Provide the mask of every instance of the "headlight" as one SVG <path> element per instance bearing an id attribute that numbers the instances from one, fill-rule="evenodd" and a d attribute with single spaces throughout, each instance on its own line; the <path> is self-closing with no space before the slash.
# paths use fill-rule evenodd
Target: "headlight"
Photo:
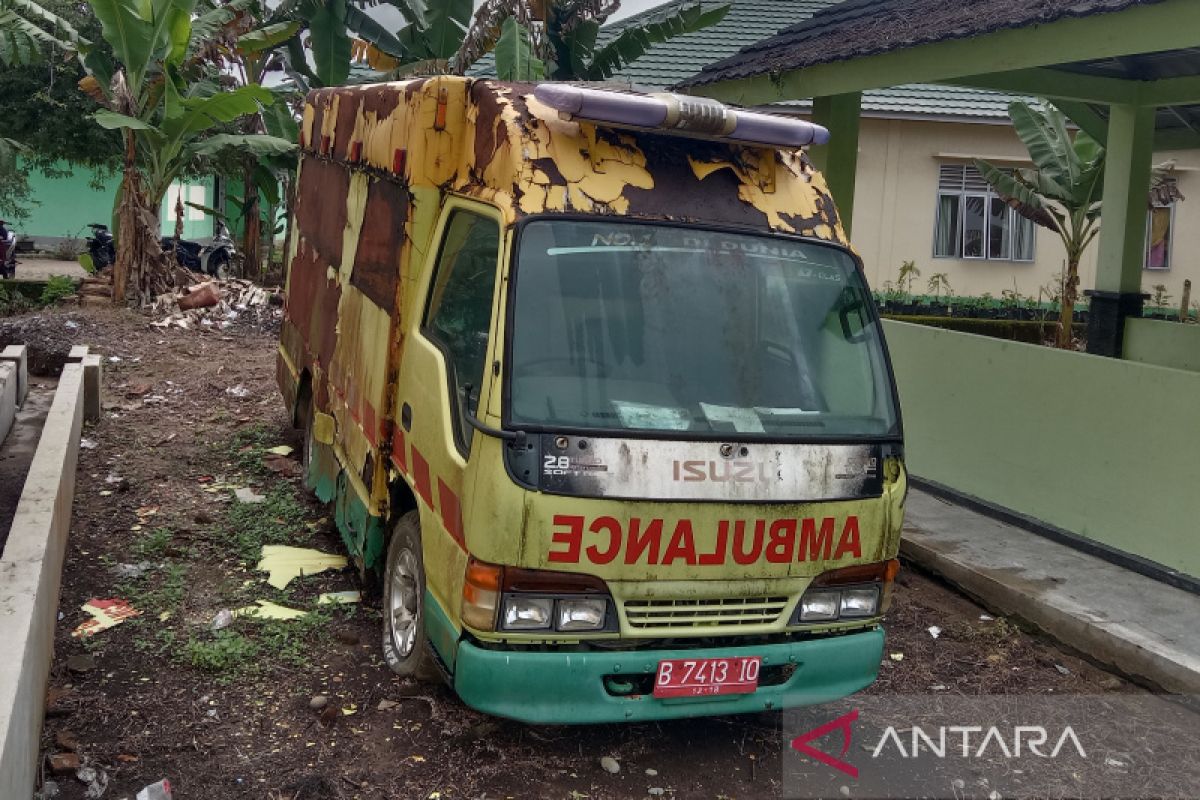
<path id="1" fill-rule="evenodd" d="M 607 600 L 600 598 L 588 598 L 586 599 L 563 599 L 558 601 L 556 605 L 556 629 L 562 631 L 600 630 L 605 626 L 607 611 Z"/>
<path id="2" fill-rule="evenodd" d="M 508 630 L 533 630 L 548 629 L 551 625 L 552 620 L 553 600 L 546 598 L 527 598 L 511 595 L 505 598 L 502 620 L 504 628 Z"/>
<path id="3" fill-rule="evenodd" d="M 570 632 L 601 631 L 609 628 L 609 600 L 605 597 L 552 597 L 524 595 L 519 593 L 506 593 L 503 598 L 500 619 L 500 629 L 508 631 L 549 631 Z"/>
<path id="4" fill-rule="evenodd" d="M 842 590 L 839 614 L 843 617 L 868 617 L 873 616 L 877 613 L 879 592 L 877 587 L 872 586 L 849 588 Z"/>
<path id="5" fill-rule="evenodd" d="M 899 560 L 893 559 L 888 561 L 859 564 L 828 571 L 817 576 L 802 597 L 792 617 L 790 625 L 841 620 L 863 620 L 884 614 L 888 608 L 892 585 L 899 568 Z"/>
<path id="6" fill-rule="evenodd" d="M 806 593 L 801 602 L 799 617 L 799 621 L 805 622 L 835 620 L 838 616 L 840 597 L 840 592 L 836 591 L 819 591 Z"/>

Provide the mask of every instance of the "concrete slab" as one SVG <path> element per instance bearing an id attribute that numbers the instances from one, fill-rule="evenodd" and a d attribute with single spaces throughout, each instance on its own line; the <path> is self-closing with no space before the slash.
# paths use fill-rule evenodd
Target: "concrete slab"
<path id="1" fill-rule="evenodd" d="M 14 364 L 7 362 L 0 362 L 0 443 L 6 438 L 10 430 L 14 420 L 18 404 L 18 370 Z"/>
<path id="2" fill-rule="evenodd" d="M 16 510 L 0 564 L 0 714 L 0 798 L 29 798 L 32 794 L 36 772 L 45 694 L 52 654 L 63 558 L 70 523 L 83 410 L 83 367 L 78 365 L 65 366 Z"/>
<path id="3" fill-rule="evenodd" d="M 1137 680 L 1176 693 L 1200 695 L 1200 634 L 1195 625 L 1200 616 L 1200 596 L 1190 593 L 917 490 L 909 492 L 901 553 L 924 568 L 940 575 L 996 612 L 1025 620 L 1066 645 Z"/>
<path id="4" fill-rule="evenodd" d="M 0 352 L 0 362 L 12 363 L 17 373 L 17 396 L 16 401 L 18 406 L 23 405 L 29 390 L 28 369 L 28 357 L 27 346 L 22 344 L 18 345 L 13 344 L 6 347 Z"/>

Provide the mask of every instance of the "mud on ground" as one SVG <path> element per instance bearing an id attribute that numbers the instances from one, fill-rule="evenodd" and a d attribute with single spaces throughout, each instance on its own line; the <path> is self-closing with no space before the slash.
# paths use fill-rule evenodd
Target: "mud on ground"
<path id="1" fill-rule="evenodd" d="M 65 566 L 51 687 L 42 742 L 45 778 L 57 781 L 64 800 L 84 798 L 85 786 L 71 774 L 53 775 L 49 757 L 75 755 L 103 772 L 110 782 L 105 797 L 131 797 L 146 784 L 169 777 L 180 800 L 370 798 L 644 798 L 652 787 L 673 798 L 757 798 L 780 792 L 780 715 L 772 714 L 621 726 L 533 727 L 484 716 L 464 707 L 445 687 L 415 685 L 392 676 L 379 659 L 380 610 L 373 604 L 317 612 L 302 622 L 239 621 L 215 635 L 209 628 L 216 612 L 264 599 L 315 612 L 318 593 L 359 587 L 351 571 L 321 573 L 273 591 L 253 568 L 262 543 L 284 543 L 342 552 L 328 515 L 291 478 L 263 466 L 264 448 L 297 444 L 274 386 L 274 335 L 252 329 L 231 332 L 158 330 L 133 311 L 49 310 L 0 325 L 0 339 L 18 330 L 44 351 L 38 363 L 52 365 L 72 343 L 85 343 L 104 355 L 104 420 L 84 432 L 96 447 L 81 451 L 73 525 Z M 983 619 L 981 607 L 915 571 L 902 572 L 889 621 L 887 653 L 874 692 L 1049 693 L 1131 691 L 1126 684 L 1000 619 Z M 79 607 L 90 598 L 128 598 L 142 615 L 81 642 L 70 631 L 87 617 Z M 266 504 L 236 506 L 231 489 L 245 485 L 268 497 Z M 621 772 L 611 775 L 599 766 L 604 755 L 618 759 Z M 329 702 L 320 712 L 309 707 L 317 695 Z"/>

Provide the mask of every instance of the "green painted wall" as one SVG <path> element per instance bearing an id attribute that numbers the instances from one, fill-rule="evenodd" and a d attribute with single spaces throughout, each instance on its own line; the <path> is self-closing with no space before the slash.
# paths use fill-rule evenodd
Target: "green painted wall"
<path id="1" fill-rule="evenodd" d="M 75 167 L 68 178 L 50 178 L 35 170 L 28 176 L 32 197 L 36 202 L 29 205 L 29 219 L 16 227 L 19 233 L 35 237 L 84 237 L 90 233 L 87 224 L 97 222 L 111 225 L 112 209 L 120 178 L 116 175 L 104 178 L 100 191 L 91 186 L 95 173 L 86 167 Z M 211 217 L 185 206 L 184 238 L 210 237 L 213 229 Z M 211 207 L 214 199 L 212 178 L 186 185 L 184 198 Z M 161 214 L 163 235 L 171 235 L 174 231 L 174 196 L 170 194 L 163 201 Z M 60 168 L 71 169 L 64 164 Z"/>
<path id="2" fill-rule="evenodd" d="M 1200 325 L 1186 324 L 1141 318 L 1130 318 L 1125 320 L 1125 330 L 1123 348 L 1123 358 L 1127 360 L 1191 371 L 1200 372 Z"/>
<path id="3" fill-rule="evenodd" d="M 1171 369 L 885 320 L 884 326 L 898 382 L 905 428 L 907 462 L 914 474 L 1195 576 L 1200 576 L 1200 495 L 1196 483 L 1200 441 L 1200 373 Z"/>
<path id="4" fill-rule="evenodd" d="M 119 178 L 115 176 L 104 181 L 104 188 L 99 192 L 88 185 L 95 173 L 86 168 L 75 168 L 71 177 L 50 179 L 34 169 L 29 178 L 31 193 L 36 203 L 29 206 L 29 219 L 17 227 L 18 232 L 36 237 L 85 237 L 89 232 L 85 225 L 95 222 L 111 224 L 112 210 Z M 69 169 L 64 163 L 60 168 Z"/>

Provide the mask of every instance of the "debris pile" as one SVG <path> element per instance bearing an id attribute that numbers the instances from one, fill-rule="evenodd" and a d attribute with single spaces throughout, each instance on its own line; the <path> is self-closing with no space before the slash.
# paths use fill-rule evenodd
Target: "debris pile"
<path id="1" fill-rule="evenodd" d="M 282 314 L 280 289 L 259 286 L 248 280 L 232 278 L 224 280 L 206 280 L 187 286 L 181 290 L 160 294 L 151 305 L 150 312 L 156 319 L 150 324 L 162 328 L 175 327 L 194 330 L 225 330 L 240 322 L 247 322 L 259 328 L 277 323 Z"/>

